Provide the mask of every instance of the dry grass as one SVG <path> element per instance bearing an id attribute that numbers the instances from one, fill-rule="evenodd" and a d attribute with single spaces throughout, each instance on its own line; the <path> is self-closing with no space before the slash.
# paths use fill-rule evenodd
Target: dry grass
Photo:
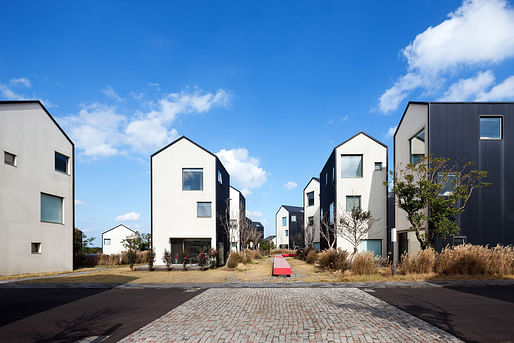
<path id="1" fill-rule="evenodd" d="M 52 272 L 44 273 L 34 273 L 22 274 L 6 276 L 0 276 L 0 281 L 7 280 L 13 280 L 26 278 L 43 277 L 52 276 L 85 271 L 91 271 L 97 269 L 95 268 L 91 268 L 87 267 L 89 268 L 82 268 L 71 271 Z"/>
<path id="2" fill-rule="evenodd" d="M 435 270 L 438 274 L 447 275 L 461 274 L 470 275 L 510 275 L 514 274 L 514 248 L 498 246 L 491 248 L 468 244 L 455 247 L 454 249 L 446 248 L 439 254 L 436 261 Z"/>
<path id="3" fill-rule="evenodd" d="M 416 253 L 410 254 L 406 254 L 402 255 L 401 260 L 401 274 L 425 274 L 433 272 L 435 264 L 437 254 L 433 249 L 429 248 L 429 249 L 417 251 Z"/>
<path id="4" fill-rule="evenodd" d="M 356 275 L 372 275 L 378 273 L 378 261 L 374 258 L 374 254 L 371 252 L 363 252 L 355 254 L 352 258 L 351 265 L 351 272 Z"/>

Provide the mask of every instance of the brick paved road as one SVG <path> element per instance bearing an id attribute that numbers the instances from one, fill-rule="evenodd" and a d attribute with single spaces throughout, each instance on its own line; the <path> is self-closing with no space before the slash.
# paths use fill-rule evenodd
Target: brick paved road
<path id="1" fill-rule="evenodd" d="M 125 338 L 122 342 L 293 342 L 299 341 L 310 342 L 461 342 L 453 336 L 358 289 L 324 289 L 290 288 L 254 289 L 210 289 L 183 304 Z"/>

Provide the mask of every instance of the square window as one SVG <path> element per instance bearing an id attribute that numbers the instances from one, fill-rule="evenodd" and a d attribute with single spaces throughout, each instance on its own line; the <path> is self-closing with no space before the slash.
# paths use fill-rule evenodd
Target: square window
<path id="1" fill-rule="evenodd" d="M 282 217 L 282 226 L 287 226 L 287 217 Z"/>
<path id="2" fill-rule="evenodd" d="M 16 155 L 12 154 L 8 152 L 4 151 L 4 163 L 12 166 L 16 166 Z"/>
<path id="3" fill-rule="evenodd" d="M 63 198 L 61 197 L 51 195 L 43 193 L 41 193 L 41 222 L 57 223 L 62 224 L 63 222 L 63 217 L 62 213 L 63 209 Z"/>
<path id="4" fill-rule="evenodd" d="M 362 178 L 362 163 L 363 155 L 341 155 L 341 176 L 344 178 Z"/>
<path id="5" fill-rule="evenodd" d="M 296 222 L 296 216 L 291 216 L 291 222 Z"/>
<path id="6" fill-rule="evenodd" d="M 208 218 L 212 217 L 211 216 L 211 202 L 198 202 L 197 205 L 197 217 Z"/>
<path id="7" fill-rule="evenodd" d="M 201 191 L 203 190 L 203 169 L 199 168 L 195 168 L 197 169 L 183 169 L 182 172 L 183 186 L 183 190 L 192 191 L 198 190 Z"/>
<path id="8" fill-rule="evenodd" d="M 69 158 L 66 156 L 57 152 L 55 152 L 55 170 L 58 171 L 68 174 L 68 164 Z"/>
<path id="9" fill-rule="evenodd" d="M 314 224 L 314 217 L 312 216 L 310 217 L 308 217 L 308 224 L 309 226 L 313 226 Z"/>
<path id="10" fill-rule="evenodd" d="M 289 231 L 287 230 L 285 230 L 285 236 L 288 237 Z"/>
<path id="11" fill-rule="evenodd" d="M 104 240 L 104 245 L 111 245 L 111 239 L 107 238 L 105 239 Z"/>
<path id="12" fill-rule="evenodd" d="M 314 192 L 309 192 L 308 194 L 307 192 L 308 206 L 313 206 L 314 204 Z"/>
<path id="13" fill-rule="evenodd" d="M 486 116 L 480 116 L 480 138 L 485 140 L 489 139 L 494 140 L 502 140 L 502 117 Z"/>
<path id="14" fill-rule="evenodd" d="M 355 208 L 361 209 L 361 196 L 346 196 L 346 209 L 347 211 L 351 211 Z"/>
<path id="15" fill-rule="evenodd" d="M 382 171 L 382 162 L 375 162 L 375 171 Z"/>
<path id="16" fill-rule="evenodd" d="M 41 243 L 37 242 L 32 242 L 31 245 L 31 253 L 34 254 L 41 254 L 42 250 L 41 249 Z"/>
<path id="17" fill-rule="evenodd" d="M 222 174 L 220 170 L 218 170 L 217 173 L 217 180 L 221 185 L 223 182 Z"/>

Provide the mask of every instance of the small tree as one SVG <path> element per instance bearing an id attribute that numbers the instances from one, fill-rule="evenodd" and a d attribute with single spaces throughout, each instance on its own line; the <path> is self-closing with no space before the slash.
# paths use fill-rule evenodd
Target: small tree
<path id="1" fill-rule="evenodd" d="M 84 233 L 82 233 L 82 250 L 84 254 L 89 253 L 91 249 L 89 246 L 89 245 L 93 245 L 92 244 L 95 239 L 94 237 L 89 237 Z"/>
<path id="2" fill-rule="evenodd" d="M 155 260 L 155 253 L 152 247 L 151 249 L 147 250 L 146 260 L 148 264 L 149 269 L 151 272 L 154 268 L 153 267 Z"/>
<path id="3" fill-rule="evenodd" d="M 189 252 L 185 251 L 184 250 L 182 254 L 183 262 L 183 270 L 186 271 L 187 269 L 187 265 L 190 261 L 190 256 Z"/>
<path id="4" fill-rule="evenodd" d="M 201 268 L 203 270 L 205 265 L 206 265 L 208 257 L 206 253 L 203 251 L 201 251 L 197 258 L 198 260 L 198 264 Z"/>
<path id="5" fill-rule="evenodd" d="M 361 242 L 368 234 L 372 226 L 376 219 L 372 217 L 370 211 L 364 211 L 359 207 L 355 207 L 350 211 L 342 211 L 342 215 L 337 224 L 341 229 L 339 231 L 343 239 L 349 242 L 353 247 L 353 253 L 354 255 L 358 253 L 358 247 Z"/>
<path id="6" fill-rule="evenodd" d="M 329 248 L 329 249 L 333 249 L 337 240 L 339 226 L 338 225 L 334 225 L 334 223 L 331 223 L 329 219 L 325 217 L 321 221 L 320 234 L 322 238 L 326 241 Z"/>
<path id="7" fill-rule="evenodd" d="M 315 229 L 314 225 L 310 224 L 309 223 L 305 229 L 304 237 L 305 235 L 305 246 L 308 247 L 313 247 L 314 243 L 315 233 Z"/>
<path id="8" fill-rule="evenodd" d="M 140 236 L 136 231 L 136 233 L 123 239 L 122 242 L 123 246 L 127 249 L 127 257 L 130 269 L 133 270 L 133 267 L 136 262 L 137 255 L 136 251 L 140 246 Z"/>
<path id="9" fill-rule="evenodd" d="M 140 243 L 139 250 L 142 251 L 148 250 L 151 249 L 151 233 L 141 233 L 140 236 Z"/>
<path id="10" fill-rule="evenodd" d="M 166 249 L 165 248 L 164 253 L 162 260 L 166 265 L 168 271 L 170 270 L 170 266 L 172 263 L 172 256 L 170 252 Z"/>
<path id="11" fill-rule="evenodd" d="M 487 171 L 471 170 L 472 162 L 458 163 L 446 158 L 435 158 L 431 157 L 425 157 L 416 164 L 409 164 L 403 168 L 398 168 L 393 176 L 393 191 L 397 199 L 399 207 L 405 211 L 410 224 L 423 250 L 432 246 L 436 234 L 444 240 L 448 236 L 452 236 L 458 233 L 460 229 L 455 217 L 463 212 L 474 190 L 485 187 L 491 184 L 483 181 L 487 176 Z"/>
<path id="12" fill-rule="evenodd" d="M 216 263 L 217 253 L 216 249 L 210 248 L 208 252 L 208 257 L 209 263 L 212 268 L 216 268 Z"/>

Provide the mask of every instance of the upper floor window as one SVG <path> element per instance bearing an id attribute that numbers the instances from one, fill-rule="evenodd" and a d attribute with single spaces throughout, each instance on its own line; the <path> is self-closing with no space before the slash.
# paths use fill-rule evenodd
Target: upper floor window
<path id="1" fill-rule="evenodd" d="M 454 174 L 448 174 L 440 173 L 442 174 L 438 174 L 437 179 L 438 179 L 438 183 L 443 184 L 443 185 L 438 195 L 443 197 L 447 197 L 452 195 L 454 187 L 456 186 L 457 178 L 458 177 Z"/>
<path id="2" fill-rule="evenodd" d="M 111 245 L 111 239 L 109 238 L 105 238 L 104 241 L 104 245 Z"/>
<path id="3" fill-rule="evenodd" d="M 341 176 L 344 178 L 362 178 L 362 163 L 363 155 L 341 155 Z"/>
<path id="4" fill-rule="evenodd" d="M 314 224 L 314 218 L 315 217 L 312 216 L 308 217 L 308 224 L 309 226 L 313 226 Z"/>
<path id="5" fill-rule="evenodd" d="M 291 216 L 291 222 L 296 222 L 296 216 Z"/>
<path id="6" fill-rule="evenodd" d="M 347 211 L 351 211 L 355 208 L 360 209 L 361 207 L 361 196 L 346 196 L 346 209 Z"/>
<path id="7" fill-rule="evenodd" d="M 335 220 L 334 204 L 332 201 L 329 206 L 329 222 L 330 224 L 334 224 Z"/>
<path id="8" fill-rule="evenodd" d="M 69 158 L 66 156 L 57 152 L 55 152 L 55 170 L 58 171 L 68 174 L 68 164 Z"/>
<path id="9" fill-rule="evenodd" d="M 332 167 L 332 181 L 335 180 L 335 169 L 336 168 Z"/>
<path id="10" fill-rule="evenodd" d="M 282 217 L 282 226 L 287 226 L 287 217 Z"/>
<path id="11" fill-rule="evenodd" d="M 285 230 L 285 236 L 288 237 L 289 231 L 290 230 Z"/>
<path id="12" fill-rule="evenodd" d="M 183 186 L 183 190 L 198 190 L 202 191 L 203 189 L 203 170 L 202 168 L 199 168 L 195 169 L 183 169 L 182 172 Z"/>
<path id="13" fill-rule="evenodd" d="M 57 223 L 62 224 L 63 222 L 63 198 L 61 197 L 51 195 L 43 193 L 41 193 L 41 211 L 40 216 L 41 216 L 40 220 L 43 222 Z"/>
<path id="14" fill-rule="evenodd" d="M 221 171 L 218 168 L 217 175 L 217 181 L 221 184 L 223 183 L 223 179 Z"/>
<path id="15" fill-rule="evenodd" d="M 211 202 L 198 202 L 197 205 L 197 217 L 207 218 L 211 217 Z"/>
<path id="16" fill-rule="evenodd" d="M 307 192 L 308 206 L 313 206 L 314 204 L 314 192 L 309 192 L 308 194 Z"/>
<path id="17" fill-rule="evenodd" d="M 411 164 L 415 164 L 419 162 L 425 155 L 425 129 L 420 130 L 415 136 L 410 139 L 410 162 Z"/>
<path id="18" fill-rule="evenodd" d="M 13 154 L 6 151 L 4 151 L 4 163 L 12 166 L 16 166 L 16 155 Z"/>
<path id="19" fill-rule="evenodd" d="M 327 186 L 328 182 L 328 171 L 325 175 L 325 183 Z"/>
<path id="20" fill-rule="evenodd" d="M 494 140 L 502 140 L 502 117 L 496 116 L 480 116 L 480 138 L 485 140 L 489 139 Z"/>
<path id="21" fill-rule="evenodd" d="M 382 169 L 382 162 L 375 162 L 375 171 L 381 171 Z"/>

